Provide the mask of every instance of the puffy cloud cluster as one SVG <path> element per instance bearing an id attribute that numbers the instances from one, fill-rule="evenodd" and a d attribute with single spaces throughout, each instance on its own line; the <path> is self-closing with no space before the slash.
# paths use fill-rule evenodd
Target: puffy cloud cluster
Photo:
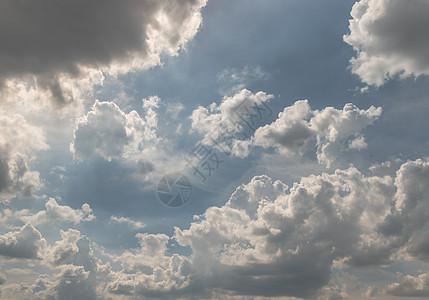
<path id="1" fill-rule="evenodd" d="M 3 68 L 0 72 L 0 85 L 4 87 L 8 80 L 19 79 L 27 80 L 32 77 L 38 87 L 48 91 L 58 103 L 65 103 L 74 98 L 69 87 L 74 81 L 88 75 L 94 70 L 98 70 L 96 76 L 102 72 L 114 75 L 147 68 L 159 64 L 161 54 L 176 55 L 197 32 L 202 20 L 200 10 L 206 4 L 206 0 L 193 0 L 175 1 L 169 0 L 155 1 L 149 0 L 120 3 L 113 1 L 78 1 L 63 3 L 49 0 L 45 6 L 35 2 L 18 3 L 10 0 L 0 3 L 0 37 L 3 42 L 0 48 L 0 64 Z"/>
<path id="2" fill-rule="evenodd" d="M 83 299 L 88 300 L 93 299 L 97 299 L 97 281 L 98 261 L 94 256 L 90 241 L 87 237 L 82 235 L 76 230 L 70 229 L 66 231 L 61 231 L 61 240 L 57 241 L 53 246 L 49 246 L 44 257 L 44 261 L 59 271 L 56 275 L 42 275 L 36 280 L 32 286 L 24 286 L 20 292 L 15 291 L 10 288 L 5 290 L 10 298 L 47 299 Z"/>
<path id="3" fill-rule="evenodd" d="M 347 297 L 349 291 L 374 296 L 385 294 L 426 297 L 428 289 L 427 274 L 413 276 L 399 274 L 397 281 L 382 288 L 365 288 L 354 276 L 344 273 L 341 280 L 334 280 L 333 270 L 341 264 L 358 268 L 362 266 L 383 266 L 393 263 L 405 249 L 415 258 L 424 259 L 426 228 L 428 224 L 429 202 L 427 183 L 429 179 L 429 163 L 426 159 L 404 162 L 393 175 L 365 175 L 352 166 L 346 169 L 303 178 L 289 187 L 280 181 L 275 181 L 264 175 L 254 177 L 249 183 L 239 186 L 231 196 L 226 204 L 220 207 L 210 207 L 202 216 L 196 216 L 188 229 L 175 228 L 173 238 L 163 234 L 137 233 L 139 247 L 119 254 L 101 254 L 109 258 L 114 267 L 96 257 L 89 239 L 76 230 L 61 231 L 61 240 L 46 248 L 44 260 L 59 271 L 56 275 L 42 276 L 22 293 L 32 293 L 35 299 L 78 297 L 84 299 L 134 297 L 206 297 L 223 298 L 231 296 L 283 296 L 318 299 L 331 299 L 337 297 Z M 172 252 L 170 245 L 174 241 L 192 251 L 189 256 Z M 10 240 L 26 231 L 36 232 L 30 224 L 19 231 L 1 236 L 0 240 Z M 19 257 L 34 258 L 38 256 L 33 252 Z M 21 242 L 2 242 L 17 248 Z M 4 287 L 5 293 L 11 293 L 12 285 Z M 40 241 L 40 234 L 32 241 Z M 20 253 L 9 249 L 9 253 Z"/>
<path id="4" fill-rule="evenodd" d="M 225 97 L 219 106 L 214 103 L 207 108 L 200 107 L 192 112 L 192 129 L 204 135 L 203 142 L 228 149 L 233 154 L 240 157 L 247 157 L 251 146 L 260 146 L 264 148 L 273 148 L 282 154 L 289 156 L 295 154 L 300 154 L 315 149 L 319 162 L 329 166 L 341 151 L 358 150 L 364 149 L 367 145 L 361 131 L 366 127 L 374 123 L 381 115 L 383 109 L 372 106 L 366 110 L 361 109 L 350 103 L 346 104 L 342 110 L 329 107 L 320 110 L 312 110 L 307 100 L 296 101 L 293 105 L 287 107 L 279 114 L 277 119 L 271 123 L 257 128 L 251 137 L 246 139 L 241 139 L 235 136 L 231 143 L 218 143 L 220 136 L 227 136 L 242 131 L 245 126 L 236 108 L 244 104 L 251 109 L 253 104 L 260 104 L 269 100 L 273 97 L 262 92 L 254 94 L 247 90 L 243 90 L 231 97 Z M 256 115 L 257 111 L 247 111 L 246 117 Z"/>
<path id="5" fill-rule="evenodd" d="M 4 273 L 1 272 L 1 267 L 0 269 L 0 285 L 4 284 L 5 283 L 7 279 Z M 1 291 L 0 294 L 1 296 Z"/>
<path id="6" fill-rule="evenodd" d="M 273 147 L 281 153 L 288 155 L 296 153 L 301 153 L 305 151 L 316 147 L 317 158 L 320 163 L 325 163 L 329 166 L 336 157 L 340 151 L 345 151 L 365 148 L 366 144 L 364 139 L 360 132 L 380 117 L 383 109 L 372 106 L 368 110 L 361 109 L 350 103 L 346 104 L 342 110 L 336 109 L 332 107 L 327 107 L 320 111 L 311 109 L 307 100 L 302 100 L 296 102 L 291 106 L 285 108 L 274 122 L 266 125 L 257 129 L 250 142 L 251 145 L 261 146 L 265 148 Z M 237 155 L 242 155 L 239 151 Z M 238 144 L 243 142 L 237 141 Z"/>
<path id="7" fill-rule="evenodd" d="M 365 176 L 353 167 L 333 173 L 304 178 L 289 189 L 282 183 L 263 176 L 254 177 L 250 183 L 237 188 L 225 206 L 209 208 L 201 219 L 191 224 L 188 230 L 176 229 L 175 237 L 179 243 L 192 249 L 192 262 L 195 272 L 209 279 L 207 284 L 240 294 L 257 294 L 266 296 L 285 295 L 299 297 L 310 297 L 328 283 L 334 260 L 342 260 L 353 266 L 382 265 L 391 263 L 395 253 L 408 244 L 413 235 L 419 232 L 428 222 L 429 196 L 426 183 L 429 178 L 429 165 L 427 161 L 418 160 L 403 164 L 397 172 L 396 179 L 389 176 Z"/>
<path id="8" fill-rule="evenodd" d="M 77 120 L 74 135 L 73 141 L 70 148 L 75 158 L 87 159 L 95 155 L 98 155 L 108 160 L 130 155 L 142 150 L 146 146 L 151 146 L 156 143 L 159 139 L 156 134 L 157 120 L 156 110 L 159 103 L 159 98 L 155 97 L 143 100 L 144 102 L 143 106 L 146 110 L 145 118 L 141 118 L 137 112 L 133 110 L 128 114 L 124 112 L 113 102 L 104 102 L 96 101 L 92 108 L 88 113 Z"/>
<path id="9" fill-rule="evenodd" d="M 254 93 L 246 89 L 243 89 L 237 92 L 232 96 L 225 96 L 219 105 L 214 102 L 207 107 L 200 106 L 192 112 L 190 118 L 192 121 L 192 130 L 204 136 L 203 142 L 210 145 L 215 144 L 223 150 L 230 151 L 231 146 L 227 140 L 238 133 L 243 132 L 246 128 L 245 122 L 253 112 L 255 106 L 261 106 L 271 100 L 273 96 L 261 91 Z"/>
<path id="10" fill-rule="evenodd" d="M 200 106 L 192 112 L 191 118 L 192 122 L 192 130 L 194 130 L 201 134 L 207 135 L 206 136 L 207 141 L 209 138 L 208 134 L 218 132 L 219 135 L 234 132 L 241 129 L 240 122 L 242 121 L 240 107 L 242 105 L 249 107 L 267 102 L 273 98 L 273 96 L 261 91 L 256 93 L 254 93 L 246 89 L 243 89 L 232 96 L 225 96 L 219 105 L 214 102 L 207 107 L 208 108 Z"/>
<path id="11" fill-rule="evenodd" d="M 83 204 L 81 209 L 76 210 L 68 206 L 63 206 L 58 204 L 55 199 L 51 198 L 45 204 L 46 209 L 38 212 L 35 214 L 30 214 L 27 210 L 19 211 L 15 215 L 25 222 L 27 222 L 36 225 L 47 223 L 52 223 L 58 221 L 67 222 L 71 222 L 77 224 L 83 221 L 89 221 L 95 218 L 90 207 L 87 203 Z"/>
<path id="12" fill-rule="evenodd" d="M 344 36 L 344 40 L 354 48 L 357 53 L 356 57 L 351 59 L 351 66 L 353 73 L 359 75 L 362 81 L 370 85 L 381 86 L 389 79 L 397 75 L 404 77 L 429 74 L 429 39 L 426 33 L 426 29 L 429 25 L 429 0 L 411 0 L 407 1 L 397 0 L 361 0 L 355 3 L 351 12 L 352 20 L 350 20 L 350 34 Z"/>
<path id="13" fill-rule="evenodd" d="M 139 239 L 140 248 L 130 251 L 126 251 L 114 260 L 121 262 L 123 269 L 119 271 L 110 273 L 111 280 L 107 287 L 107 292 L 111 294 L 126 295 L 132 295 L 150 297 L 171 296 L 181 294 L 183 289 L 187 289 L 191 281 L 190 274 L 190 263 L 188 258 L 177 254 L 167 255 L 167 244 L 170 238 L 164 234 L 142 234 L 140 233 L 135 236 Z"/>
<path id="14" fill-rule="evenodd" d="M 39 231 L 35 227 L 30 224 L 27 224 L 18 231 L 10 232 L 0 236 L 0 255 L 2 255 L 11 258 L 38 259 L 43 259 L 43 253 L 46 248 L 46 242 Z"/>
<path id="15" fill-rule="evenodd" d="M 0 196 L 7 198 L 12 197 L 18 194 L 30 196 L 33 190 L 40 186 L 39 173 L 30 169 L 30 163 L 36 151 L 45 150 L 49 148 L 46 142 L 46 139 L 41 129 L 27 123 L 23 116 L 18 114 L 7 114 L 3 113 L 0 117 Z"/>

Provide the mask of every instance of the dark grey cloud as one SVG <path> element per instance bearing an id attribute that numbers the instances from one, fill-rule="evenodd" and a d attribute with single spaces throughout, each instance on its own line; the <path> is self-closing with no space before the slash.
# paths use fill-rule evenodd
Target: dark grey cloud
<path id="1" fill-rule="evenodd" d="M 0 85 L 8 78 L 24 78 L 28 75 L 35 75 L 39 86 L 48 89 L 57 100 L 64 101 L 65 98 L 59 77 L 64 73 L 73 78 L 81 76 L 86 68 L 99 69 L 111 73 L 124 72 L 143 69 L 159 63 L 159 57 L 163 52 L 173 56 L 197 31 L 201 21 L 200 8 L 205 5 L 206 0 L 188 0 L 174 1 L 170 0 L 118 1 L 109 0 L 105 1 L 95 0 L 59 1 L 51 0 L 35 1 L 7 0 L 0 2 Z"/>

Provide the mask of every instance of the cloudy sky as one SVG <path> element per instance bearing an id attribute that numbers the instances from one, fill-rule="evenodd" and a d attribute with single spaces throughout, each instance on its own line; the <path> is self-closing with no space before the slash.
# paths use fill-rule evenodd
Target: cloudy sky
<path id="1" fill-rule="evenodd" d="M 429 38 L 429 0 L 222 0 L 60 1 L 54 0 L 32 1 L 1 0 L 0 13 L 0 299 L 316 299 L 429 299 Z"/>

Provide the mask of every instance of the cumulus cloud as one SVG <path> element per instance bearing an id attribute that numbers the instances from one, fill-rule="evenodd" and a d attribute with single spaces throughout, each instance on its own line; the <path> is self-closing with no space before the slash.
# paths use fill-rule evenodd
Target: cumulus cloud
<path id="1" fill-rule="evenodd" d="M 366 149 L 367 144 L 361 131 L 376 121 L 382 113 L 382 108 L 372 106 L 366 110 L 361 109 L 350 103 L 346 104 L 342 110 L 328 107 L 320 111 L 311 109 L 307 100 L 296 101 L 293 105 L 286 107 L 279 114 L 277 119 L 271 123 L 265 125 L 256 121 L 267 117 L 264 113 L 272 113 L 266 103 L 274 97 L 263 92 L 253 93 L 245 89 L 229 97 L 225 96 L 220 104 L 213 103 L 206 108 L 201 106 L 192 112 L 191 118 L 192 122 L 192 129 L 204 136 L 202 142 L 239 157 L 245 157 L 249 155 L 252 146 L 260 146 L 264 148 L 273 148 L 287 156 L 298 154 L 303 155 L 306 151 L 315 150 L 319 162 L 330 166 L 340 152 L 345 151 Z"/>
<path id="2" fill-rule="evenodd" d="M 267 112 L 268 108 L 263 106 L 274 97 L 261 91 L 254 93 L 246 89 L 237 92 L 232 96 L 225 96 L 220 104 L 214 102 L 207 107 L 200 106 L 192 112 L 190 118 L 192 122 L 192 130 L 204 135 L 203 142 L 210 145 L 215 145 L 221 149 L 229 151 L 231 147 L 230 143 L 228 142 L 229 138 L 243 131 L 247 125 L 243 122 L 254 122 L 254 117 L 259 118 L 254 112 L 254 108 L 256 107 Z M 273 112 L 269 110 L 269 115 Z"/>
<path id="3" fill-rule="evenodd" d="M 419 160 L 406 163 L 398 170 L 396 178 L 372 176 L 366 177 L 353 167 L 333 173 L 304 178 L 289 189 L 282 183 L 263 176 L 254 177 L 250 183 L 237 188 L 225 206 L 209 208 L 203 216 L 192 224 L 188 230 L 176 229 L 175 237 L 179 243 L 192 249 L 192 263 L 196 273 L 206 277 L 212 286 L 246 295 L 313 297 L 328 284 L 334 260 L 343 259 L 346 263 L 357 267 L 367 265 L 384 265 L 392 262 L 393 255 L 409 242 L 412 235 L 422 229 L 428 221 L 424 216 L 429 205 L 425 186 L 421 184 L 429 176 L 420 176 L 429 170 L 428 162 Z M 418 182 L 407 181 L 418 177 Z"/>
<path id="4" fill-rule="evenodd" d="M 187 0 L 178 2 L 170 0 L 156 1 L 149 0 L 141 1 L 132 1 L 120 4 L 115 1 L 76 1 L 68 3 L 59 3 L 55 1 L 49 1 L 43 6 L 39 3 L 31 2 L 19 4 L 15 1 L 10 0 L 0 3 L 0 28 L 0 37 L 3 42 L 0 48 L 0 63 L 2 67 L 0 74 L 0 83 L 3 87 L 7 79 L 25 79 L 33 77 L 38 87 L 49 91 L 58 103 L 63 103 L 73 96 L 67 88 L 74 80 L 86 76 L 93 70 L 99 70 L 97 76 L 102 72 L 114 75 L 131 71 L 142 70 L 160 63 L 161 54 L 176 55 L 197 32 L 202 20 L 200 10 L 206 4 L 206 0 Z"/>
<path id="5" fill-rule="evenodd" d="M 350 103 L 346 104 L 342 110 L 336 109 L 332 107 L 328 107 L 320 111 L 311 109 L 307 100 L 301 100 L 296 102 L 279 113 L 278 118 L 273 122 L 257 129 L 250 140 L 235 140 L 233 146 L 233 154 L 240 156 L 247 156 L 249 146 L 260 146 L 266 148 L 274 148 L 279 152 L 287 156 L 298 154 L 302 154 L 310 150 L 316 149 L 317 158 L 320 163 L 325 163 L 329 167 L 341 151 L 355 150 L 359 150 L 363 149 L 367 146 L 363 136 L 360 132 L 366 127 L 374 123 L 381 115 L 382 109 L 371 106 L 368 110 L 361 109 Z"/>
<path id="6" fill-rule="evenodd" d="M 12 258 L 36 259 L 40 259 L 44 256 L 42 252 L 46 249 L 46 242 L 39 231 L 31 224 L 27 224 L 18 231 L 10 232 L 0 236 L 0 255 Z"/>
<path id="7" fill-rule="evenodd" d="M 35 152 L 48 149 L 49 147 L 43 132 L 40 128 L 27 123 L 23 116 L 19 114 L 9 114 L 3 113 L 0 117 L 0 195 L 6 198 L 15 196 L 17 194 L 21 194 L 26 196 L 30 196 L 32 192 L 40 186 L 39 173 L 30 169 L 30 164 Z"/>
<path id="8" fill-rule="evenodd" d="M 50 198 L 45 205 L 46 209 L 38 212 L 36 214 L 30 215 L 27 210 L 19 211 L 16 214 L 21 220 L 37 225 L 46 223 L 50 223 L 58 221 L 69 222 L 74 222 L 72 223 L 77 224 L 83 221 L 89 221 L 95 218 L 90 207 L 87 203 L 83 204 L 81 209 L 76 210 L 68 206 L 63 206 L 58 204 L 54 198 Z"/>
<path id="9" fill-rule="evenodd" d="M 245 66 L 243 69 L 239 70 L 236 68 L 228 68 L 223 70 L 217 74 L 217 81 L 220 86 L 220 93 L 227 95 L 232 94 L 238 92 L 243 89 L 251 83 L 256 82 L 254 81 L 268 80 L 270 76 L 259 66 Z"/>
<path id="10" fill-rule="evenodd" d="M 156 133 L 157 122 L 156 109 L 158 106 L 159 98 L 155 97 L 143 100 L 143 107 L 147 110 L 144 119 L 134 110 L 128 114 L 124 112 L 113 102 L 104 102 L 96 101 L 91 110 L 85 115 L 77 120 L 74 135 L 73 141 L 70 148 L 75 158 L 87 159 L 95 155 L 98 155 L 108 160 L 129 155 L 143 149 L 145 143 L 149 143 L 150 146 L 158 141 Z"/>
<path id="11" fill-rule="evenodd" d="M 167 255 L 167 244 L 169 240 L 168 236 L 164 234 L 142 234 L 140 233 L 135 236 L 139 239 L 140 248 L 132 251 L 126 251 L 116 259 L 122 263 L 123 270 L 111 273 L 112 280 L 107 286 L 107 291 L 112 294 L 132 294 L 149 297 L 158 297 L 162 295 L 177 295 L 175 293 L 185 288 L 189 285 L 189 272 L 190 265 L 189 260 L 185 257 L 177 254 Z"/>
<path id="12" fill-rule="evenodd" d="M 360 0 L 354 4 L 351 13 L 352 19 L 349 26 L 350 33 L 344 36 L 344 40 L 353 47 L 358 55 L 350 60 L 353 73 L 359 75 L 362 81 L 370 85 L 381 86 L 389 79 L 397 75 L 403 77 L 425 75 L 429 74 L 429 39 L 426 33 L 426 29 L 429 25 L 429 2 L 425 0 L 411 0 L 407 1 L 397 0 Z"/>
<path id="13" fill-rule="evenodd" d="M 45 259 L 49 262 L 55 265 L 63 265 L 72 264 L 78 266 L 83 266 L 86 271 L 93 271 L 95 268 L 95 259 L 89 239 L 85 236 L 80 234 L 79 230 L 69 229 L 66 231 L 60 230 L 61 240 L 56 242 L 54 246 L 50 248 L 47 255 Z"/>
<path id="14" fill-rule="evenodd" d="M 145 227 L 146 225 L 143 223 L 139 221 L 136 221 L 130 218 L 125 217 L 121 217 L 111 216 L 110 218 L 110 222 L 120 224 L 124 224 L 129 226 L 134 229 L 141 229 Z"/>
<path id="15" fill-rule="evenodd" d="M 176 297 L 188 298 L 193 296 L 214 298 L 262 296 L 268 297 L 283 296 L 317 299 L 331 299 L 364 293 L 366 289 L 353 275 L 342 274 L 340 279 L 335 279 L 334 268 L 357 267 L 374 265 L 381 266 L 392 264 L 403 249 L 410 249 L 416 236 L 424 238 L 421 234 L 428 224 L 429 195 L 426 184 L 429 179 L 429 163 L 426 159 L 405 162 L 391 175 L 365 175 L 352 166 L 329 173 L 304 177 L 290 187 L 265 175 L 255 176 L 249 183 L 238 186 L 224 206 L 208 208 L 203 215 L 197 216 L 187 229 L 176 228 L 173 237 L 162 234 L 137 233 L 139 247 L 116 254 L 103 253 L 115 266 L 105 263 L 95 256 L 92 244 L 87 237 L 72 229 L 61 231 L 61 240 L 47 248 L 45 260 L 60 271 L 57 275 L 39 278 L 27 291 L 31 289 L 42 299 L 62 295 L 79 295 L 80 299 L 111 298 L 124 296 L 161 298 Z M 397 282 L 378 290 L 374 288 L 367 289 L 367 296 L 386 294 L 427 297 L 427 273 L 418 276 L 398 275 Z M 170 245 L 174 242 L 191 250 L 191 255 L 175 254 Z"/>
<path id="16" fill-rule="evenodd" d="M 57 241 L 53 246 L 49 246 L 46 252 L 45 261 L 60 271 L 58 274 L 48 277 L 41 277 L 33 286 L 33 294 L 37 296 L 41 299 L 97 299 L 97 289 L 98 281 L 97 274 L 99 266 L 103 267 L 95 256 L 89 239 L 85 235 L 81 235 L 78 230 L 70 229 L 66 231 L 60 230 L 61 240 Z"/>

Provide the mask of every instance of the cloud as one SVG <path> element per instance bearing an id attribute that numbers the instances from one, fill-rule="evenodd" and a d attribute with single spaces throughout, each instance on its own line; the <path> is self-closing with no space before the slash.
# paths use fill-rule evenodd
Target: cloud
<path id="1" fill-rule="evenodd" d="M 308 100 L 297 101 L 280 112 L 277 119 L 271 123 L 265 125 L 261 120 L 267 117 L 266 113 L 272 114 L 272 110 L 268 107 L 267 102 L 274 97 L 263 92 L 253 93 L 244 89 L 230 97 L 225 96 L 220 105 L 213 103 L 206 108 L 201 106 L 193 111 L 191 116 L 192 124 L 192 130 L 197 132 L 204 136 L 202 142 L 208 145 L 217 147 L 221 151 L 243 158 L 249 156 L 251 146 L 259 146 L 265 148 L 275 148 L 279 153 L 289 156 L 298 154 L 302 156 L 305 152 L 315 150 L 319 163 L 326 164 L 329 168 L 340 152 L 365 149 L 367 145 L 361 131 L 376 121 L 382 113 L 382 108 L 372 106 L 366 110 L 361 109 L 350 103 L 346 104 L 342 110 L 328 107 L 320 111 L 311 109 Z"/>
<path id="2" fill-rule="evenodd" d="M 95 259 L 89 239 L 85 236 L 80 234 L 79 230 L 69 229 L 66 231 L 60 230 L 61 240 L 56 242 L 54 246 L 50 248 L 49 252 L 45 259 L 49 262 L 55 265 L 63 265 L 72 264 L 78 266 L 83 266 L 86 271 L 93 271 L 96 269 L 95 264 Z"/>
<path id="3" fill-rule="evenodd" d="M 93 286 L 89 277 L 91 272 L 86 272 L 82 266 L 77 266 L 67 265 L 62 268 L 62 271 L 57 277 L 58 282 L 54 288 L 57 293 L 59 299 L 81 299 L 85 300 L 96 299 L 96 292 Z"/>
<path id="4" fill-rule="evenodd" d="M 226 149 L 230 150 L 231 147 L 228 142 L 229 138 L 243 131 L 246 126 L 245 121 L 252 122 L 254 106 L 256 106 L 266 111 L 269 109 L 262 107 L 274 97 L 262 91 L 255 93 L 243 88 L 232 96 L 227 96 L 223 97 L 222 101 L 219 105 L 214 102 L 207 107 L 200 106 L 192 112 L 190 118 L 192 122 L 192 130 L 204 136 L 203 142 L 210 145 L 216 145 L 222 149 Z"/>
<path id="5" fill-rule="evenodd" d="M 218 288 L 241 295 L 312 297 L 328 284 L 334 261 L 339 259 L 352 266 L 383 265 L 392 263 L 394 254 L 407 244 L 412 236 L 427 224 L 426 211 L 429 207 L 429 199 L 423 182 L 428 180 L 429 163 L 421 160 L 404 163 L 397 173 L 396 178 L 372 176 L 366 177 L 354 167 L 332 173 L 303 178 L 289 189 L 279 181 L 273 181 L 267 176 L 255 176 L 250 183 L 237 188 L 225 206 L 211 207 L 186 230 L 176 228 L 175 237 L 179 243 L 192 249 L 191 264 L 198 278 L 203 278 L 207 288 Z"/>
<path id="6" fill-rule="evenodd" d="M 139 221 L 136 221 L 126 217 L 121 217 L 111 216 L 110 218 L 110 222 L 120 224 L 124 224 L 129 226 L 134 229 L 141 229 L 145 227 L 147 225 Z"/>
<path id="7" fill-rule="evenodd" d="M 37 259 L 42 259 L 42 253 L 45 249 L 46 245 L 46 241 L 35 227 L 30 224 L 25 224 L 19 231 L 11 232 L 5 234 L 0 236 L 0 255 L 12 258 Z"/>
<path id="8" fill-rule="evenodd" d="M 329 167 L 341 151 L 358 150 L 365 148 L 366 144 L 363 135 L 359 133 L 366 127 L 374 123 L 381 115 L 382 109 L 371 106 L 368 110 L 361 109 L 350 103 L 346 104 L 342 110 L 336 109 L 332 107 L 328 107 L 320 111 L 311 109 L 307 100 L 301 100 L 296 102 L 279 113 L 278 118 L 273 122 L 264 126 L 257 128 L 250 140 L 236 140 L 233 149 L 233 154 L 243 157 L 247 155 L 249 146 L 260 146 L 264 148 L 273 148 L 282 154 L 287 156 L 304 153 L 315 148 L 319 163 L 324 163 Z"/>
<path id="9" fill-rule="evenodd" d="M 358 55 L 350 60 L 353 73 L 358 74 L 362 81 L 370 85 L 381 86 L 388 80 L 397 75 L 403 78 L 411 76 L 429 75 L 429 39 L 426 33 L 426 29 L 429 25 L 429 2 L 425 0 L 412 0 L 408 1 L 394 0 L 360 0 L 354 4 L 351 13 L 352 19 L 349 26 L 350 33 L 344 36 L 344 41 L 352 46 Z"/>
<path id="10" fill-rule="evenodd" d="M 184 292 L 182 290 L 187 288 L 190 282 L 190 265 L 189 260 L 185 257 L 177 254 L 167 255 L 167 244 L 169 240 L 168 236 L 164 234 L 155 234 L 139 233 L 135 236 L 139 239 L 140 248 L 130 251 L 126 251 L 114 260 L 121 262 L 123 269 L 118 272 L 110 272 L 111 280 L 107 286 L 107 291 L 111 294 L 121 294 L 123 295 L 132 294 L 143 297 L 155 297 L 176 296 Z"/>
<path id="11" fill-rule="evenodd" d="M 3 111 L 0 120 L 0 195 L 6 199 L 14 196 L 18 194 L 28 196 L 32 195 L 32 191 L 38 189 L 41 185 L 38 172 L 30 169 L 30 162 L 34 156 L 35 152 L 48 149 L 49 147 L 46 141 L 43 131 L 38 127 L 28 124 L 22 115 L 18 114 L 8 114 Z"/>
<path id="12" fill-rule="evenodd" d="M 423 233 L 419 237 L 414 240 L 414 242 L 407 250 L 410 255 L 420 260 L 425 261 L 429 261 L 429 231 L 427 231 Z"/>
<path id="13" fill-rule="evenodd" d="M 194 297 L 220 298 L 261 296 L 266 297 L 288 296 L 301 298 L 324 299 L 356 295 L 365 291 L 365 287 L 354 276 L 345 274 L 336 277 L 343 267 L 382 266 L 392 264 L 403 249 L 410 248 L 414 237 L 419 235 L 428 223 L 429 198 L 426 183 L 429 179 L 429 161 L 421 159 L 404 163 L 391 175 L 365 175 L 352 166 L 329 173 L 304 177 L 290 187 L 265 175 L 255 176 L 249 183 L 238 186 L 224 206 L 208 208 L 203 215 L 197 216 L 187 229 L 176 228 L 173 237 L 162 234 L 140 233 L 136 234 L 140 247 L 117 254 L 101 253 L 111 261 L 104 264 L 96 255 L 89 239 L 76 230 L 61 231 L 61 239 L 47 249 L 44 261 L 60 271 L 57 275 L 41 277 L 32 285 L 23 290 L 22 295 L 32 289 L 34 294 L 43 300 L 64 295 L 78 295 L 80 299 L 111 298 L 124 296 L 161 298 Z M 411 296 L 416 295 L 427 296 L 427 274 L 417 276 L 400 275 L 397 281 L 384 289 L 385 293 Z M 180 247 L 185 247 L 191 251 L 190 255 L 178 254 Z M 378 295 L 381 290 L 368 289 L 368 295 Z"/>
<path id="14" fill-rule="evenodd" d="M 159 98 L 155 97 L 143 100 L 147 114 L 142 119 L 137 112 L 133 110 L 128 115 L 124 112 L 113 102 L 104 102 L 96 101 L 91 110 L 85 115 L 77 120 L 73 140 L 70 147 L 71 151 L 75 158 L 89 159 L 96 154 L 108 160 L 123 157 L 139 151 L 148 143 L 151 147 L 158 139 L 156 134 L 157 118 L 155 110 L 159 102 Z"/>
<path id="15" fill-rule="evenodd" d="M 77 224 L 83 221 L 91 221 L 96 217 L 92 214 L 92 210 L 87 203 L 83 204 L 81 209 L 76 210 L 68 206 L 62 206 L 58 204 L 54 198 L 50 198 L 45 205 L 46 209 L 38 212 L 33 215 L 29 215 L 26 210 L 22 211 L 18 211 L 16 214 L 20 219 L 26 222 L 36 225 L 48 223 L 52 223 L 57 221 L 70 222 Z"/>
<path id="16" fill-rule="evenodd" d="M 51 278 L 42 281 L 42 286 L 39 293 L 42 299 L 51 299 L 48 297 L 63 299 L 96 299 L 98 280 L 103 280 L 103 277 L 97 278 L 99 267 L 103 267 L 98 259 L 95 257 L 90 240 L 84 235 L 81 235 L 78 230 L 70 229 L 66 231 L 60 230 L 61 240 L 57 241 L 54 245 L 49 247 L 44 260 L 61 271 Z"/>
<path id="17" fill-rule="evenodd" d="M 348 145 L 349 149 L 354 150 L 361 150 L 366 149 L 368 145 L 366 142 L 364 137 L 362 136 L 357 136 L 356 138 L 350 141 Z"/>
<path id="18" fill-rule="evenodd" d="M 425 273 L 417 276 L 405 275 L 398 273 L 397 276 L 397 282 L 390 284 L 385 290 L 386 293 L 396 296 L 407 297 L 429 297 L 429 273 Z"/>
<path id="19" fill-rule="evenodd" d="M 7 279 L 5 274 L 1 272 L 1 267 L 0 269 L 0 285 L 3 285 L 6 281 Z M 0 295 L 1 297 L 1 292 Z"/>
<path id="20" fill-rule="evenodd" d="M 52 97 L 59 103 L 64 103 L 74 96 L 67 91 L 67 85 L 72 84 L 74 80 L 88 75 L 93 70 L 113 75 L 146 69 L 160 63 L 161 54 L 176 55 L 197 32 L 202 20 L 200 9 L 206 4 L 206 0 L 187 0 L 178 2 L 170 0 L 156 1 L 132 1 L 120 4 L 115 1 L 77 1 L 65 3 L 50 0 L 44 5 L 31 2 L 19 4 L 15 1 L 7 0 L 0 3 L 0 37 L 3 42 L 0 48 L 0 64 L 3 68 L 0 72 L 0 85 L 4 85 L 10 79 L 23 79 L 34 78 L 37 86 L 50 92 Z"/>

